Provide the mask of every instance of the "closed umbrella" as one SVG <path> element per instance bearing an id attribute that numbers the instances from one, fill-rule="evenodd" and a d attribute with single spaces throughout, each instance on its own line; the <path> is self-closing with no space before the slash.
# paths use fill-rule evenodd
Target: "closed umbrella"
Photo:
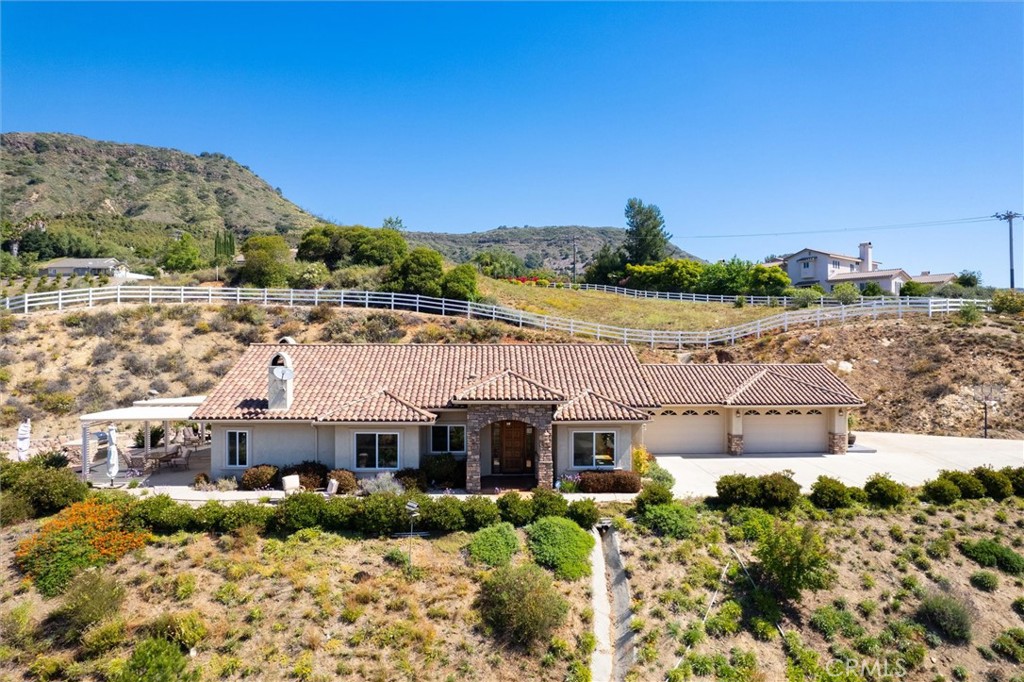
<path id="1" fill-rule="evenodd" d="M 119 461 L 116 443 L 117 434 L 116 425 L 110 424 L 107 434 L 107 447 L 108 451 L 106 467 L 107 471 L 107 475 L 111 482 L 111 486 L 113 486 L 113 482 L 119 470 Z"/>
<path id="2" fill-rule="evenodd" d="M 27 461 L 29 458 L 29 454 L 31 431 L 31 426 L 30 419 L 26 419 L 23 423 L 19 425 L 17 436 L 17 461 Z"/>

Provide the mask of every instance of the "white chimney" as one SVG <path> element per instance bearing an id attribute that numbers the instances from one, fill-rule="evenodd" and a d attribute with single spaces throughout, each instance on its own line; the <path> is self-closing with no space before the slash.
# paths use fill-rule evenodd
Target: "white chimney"
<path id="1" fill-rule="evenodd" d="M 871 242 L 864 242 L 859 245 L 859 256 L 861 260 L 860 268 L 860 272 L 870 272 L 875 270 L 875 265 L 872 259 L 873 255 Z"/>
<path id="2" fill-rule="evenodd" d="M 292 404 L 293 396 L 294 370 L 291 358 L 285 352 L 279 352 L 272 357 L 268 369 L 268 410 L 288 410 Z"/>

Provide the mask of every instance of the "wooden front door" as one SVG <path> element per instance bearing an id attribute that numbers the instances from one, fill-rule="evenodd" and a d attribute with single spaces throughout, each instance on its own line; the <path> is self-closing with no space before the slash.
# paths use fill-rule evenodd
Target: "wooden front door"
<path id="1" fill-rule="evenodd" d="M 525 469 L 526 443 L 526 423 L 513 421 L 500 423 L 501 433 L 500 437 L 501 451 L 501 468 L 503 474 L 523 473 Z"/>

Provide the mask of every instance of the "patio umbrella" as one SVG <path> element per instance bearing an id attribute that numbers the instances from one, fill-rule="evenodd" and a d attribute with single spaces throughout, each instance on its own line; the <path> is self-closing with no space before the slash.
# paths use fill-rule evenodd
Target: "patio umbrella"
<path id="1" fill-rule="evenodd" d="M 29 457 L 28 454 L 30 446 L 31 428 L 31 419 L 26 419 L 23 423 L 19 425 L 17 436 L 17 461 L 27 461 Z"/>
<path id="2" fill-rule="evenodd" d="M 119 470 L 119 461 L 116 443 L 117 433 L 116 426 L 112 424 L 108 427 L 107 438 L 107 448 L 108 450 L 106 468 L 108 477 L 111 481 L 111 486 L 113 485 L 113 481 Z"/>

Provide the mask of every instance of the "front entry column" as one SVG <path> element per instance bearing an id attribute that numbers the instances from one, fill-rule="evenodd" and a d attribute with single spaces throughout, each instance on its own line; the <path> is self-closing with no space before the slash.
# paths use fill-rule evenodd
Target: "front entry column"
<path id="1" fill-rule="evenodd" d="M 479 493 L 481 488 L 480 435 L 480 431 L 482 427 L 473 423 L 472 417 L 470 417 L 466 435 L 467 441 L 466 478 L 466 490 L 470 493 Z"/>
<path id="2" fill-rule="evenodd" d="M 537 451 L 536 474 L 538 487 L 549 489 L 553 487 L 554 474 L 554 470 L 552 442 L 552 427 L 549 423 L 546 427 L 541 429 L 538 434 Z"/>
<path id="3" fill-rule="evenodd" d="M 534 468 L 538 487 L 552 488 L 554 481 L 553 442 L 553 429 L 552 420 L 554 412 L 554 405 L 525 405 L 521 404 L 501 405 L 487 404 L 485 405 L 470 405 L 467 414 L 467 454 L 466 465 L 467 473 L 466 488 L 468 493 L 478 493 L 481 488 L 481 448 L 480 435 L 484 427 L 502 421 L 524 422 L 535 429 L 536 444 Z"/>

